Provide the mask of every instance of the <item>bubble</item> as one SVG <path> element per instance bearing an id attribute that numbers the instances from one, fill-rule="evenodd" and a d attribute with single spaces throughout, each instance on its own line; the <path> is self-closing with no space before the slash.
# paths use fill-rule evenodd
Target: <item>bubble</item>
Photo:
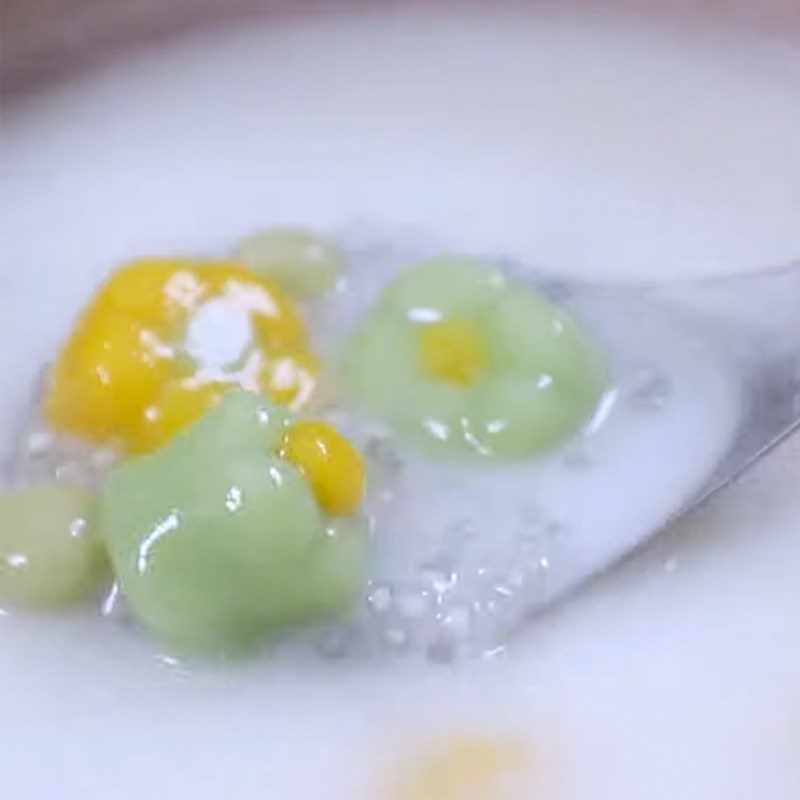
<path id="1" fill-rule="evenodd" d="M 53 435 L 47 431 L 41 430 L 34 430 L 29 434 L 25 443 L 27 452 L 30 457 L 46 457 L 53 445 Z"/>
<path id="2" fill-rule="evenodd" d="M 393 502 L 395 498 L 395 492 L 391 489 L 385 488 L 378 492 L 378 500 L 382 503 L 387 505 Z"/>
<path id="3" fill-rule="evenodd" d="M 424 582 L 428 585 L 438 594 L 443 594 L 453 589 L 457 582 L 458 578 L 457 574 L 451 570 L 437 565 L 429 565 L 422 568 L 421 575 Z"/>
<path id="4" fill-rule="evenodd" d="M 153 658 L 163 666 L 176 671 L 184 673 L 188 675 L 188 671 L 186 670 L 182 661 L 175 657 L 165 653 L 156 653 Z"/>
<path id="5" fill-rule="evenodd" d="M 504 584 L 498 584 L 493 587 L 493 592 L 502 598 L 509 599 L 513 597 L 515 593 L 512 588 Z"/>
<path id="6" fill-rule="evenodd" d="M 457 639 L 466 639 L 469 635 L 473 626 L 473 615 L 472 611 L 468 606 L 460 605 L 454 605 L 447 610 L 441 617 L 440 622 L 441 626 L 448 634 Z"/>
<path id="7" fill-rule="evenodd" d="M 376 585 L 369 590 L 367 596 L 367 602 L 372 611 L 379 614 L 388 611 L 392 604 L 393 598 L 393 594 L 391 588 L 385 585 Z"/>
<path id="8" fill-rule="evenodd" d="M 98 447 L 72 436 L 55 433 L 43 425 L 40 419 L 40 409 L 38 406 L 23 427 L 11 460 L 9 477 L 12 482 L 25 485 L 42 481 L 59 481 L 93 489 L 101 484 L 118 459 L 118 455 L 111 449 Z"/>

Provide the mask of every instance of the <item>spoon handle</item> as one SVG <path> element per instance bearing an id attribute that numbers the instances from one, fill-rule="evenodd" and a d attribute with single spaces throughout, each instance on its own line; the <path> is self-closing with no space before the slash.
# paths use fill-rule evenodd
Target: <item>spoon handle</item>
<path id="1" fill-rule="evenodd" d="M 800 427 L 800 261 L 782 267 L 733 277 L 689 282 L 669 287 L 663 297 L 702 316 L 709 330 L 733 359 L 742 378 L 746 406 L 736 439 L 716 470 L 694 499 L 692 506 L 727 484 L 736 476 Z"/>

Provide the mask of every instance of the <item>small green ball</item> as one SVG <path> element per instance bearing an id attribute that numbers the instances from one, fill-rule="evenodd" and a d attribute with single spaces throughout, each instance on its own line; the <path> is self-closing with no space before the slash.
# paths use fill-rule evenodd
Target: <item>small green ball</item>
<path id="1" fill-rule="evenodd" d="M 301 228 L 285 228 L 275 227 L 258 232 L 242 240 L 237 247 L 236 257 L 255 272 L 274 281 L 299 300 L 324 294 L 332 289 L 344 268 L 344 257 L 341 251 L 333 242 L 322 236 Z"/>
<path id="2" fill-rule="evenodd" d="M 343 365 L 346 382 L 358 402 L 393 426 L 400 436 L 436 456 L 472 458 L 515 459 L 531 457 L 575 433 L 588 421 L 610 379 L 604 358 L 574 318 L 536 291 L 511 281 L 497 270 L 470 259 L 451 257 L 426 261 L 403 273 L 386 289 L 351 340 Z M 454 319 L 466 324 L 481 348 L 477 374 L 466 382 L 450 380 L 448 375 L 438 376 L 420 366 L 426 327 Z"/>
<path id="3" fill-rule="evenodd" d="M 108 563 L 102 546 L 93 535 L 93 498 L 87 490 L 66 484 L 50 483 L 7 491 L 0 495 L 0 601 L 23 608 L 38 610 L 56 609 L 91 598 L 109 576 Z"/>

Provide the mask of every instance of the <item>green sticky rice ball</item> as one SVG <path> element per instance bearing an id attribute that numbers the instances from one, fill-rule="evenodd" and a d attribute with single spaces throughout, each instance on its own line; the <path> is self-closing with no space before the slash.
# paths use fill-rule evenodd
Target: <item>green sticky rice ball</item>
<path id="1" fill-rule="evenodd" d="M 576 433 L 589 418 L 609 381 L 605 360 L 573 317 L 538 292 L 510 280 L 497 270 L 470 259 L 450 257 L 425 262 L 400 275 L 385 291 L 350 342 L 344 365 L 345 382 L 363 407 L 392 424 L 399 435 L 433 455 L 516 460 L 532 456 Z"/>
<path id="2" fill-rule="evenodd" d="M 275 227 L 258 232 L 242 240 L 236 251 L 236 258 L 257 273 L 274 281 L 298 299 L 305 299 L 324 294 L 332 289 L 344 268 L 344 258 L 340 249 L 331 241 L 325 237 L 302 228 L 287 228 Z"/>
<path id="3" fill-rule="evenodd" d="M 57 483 L 47 483 L 6 491 L 0 494 L 0 603 L 36 610 L 58 609 L 93 597 L 110 575 L 103 545 L 95 538 L 93 499 L 90 492 L 80 487 Z"/>
<path id="4" fill-rule="evenodd" d="M 325 518 L 300 470 L 276 456 L 287 422 L 286 413 L 257 395 L 241 392 L 227 394 L 222 403 L 160 450 L 122 464 L 111 474 L 99 505 L 98 522 L 122 590 L 140 621 L 178 651 L 218 654 L 245 653 L 279 631 L 346 607 L 359 588 L 365 544 L 360 528 L 337 526 Z"/>

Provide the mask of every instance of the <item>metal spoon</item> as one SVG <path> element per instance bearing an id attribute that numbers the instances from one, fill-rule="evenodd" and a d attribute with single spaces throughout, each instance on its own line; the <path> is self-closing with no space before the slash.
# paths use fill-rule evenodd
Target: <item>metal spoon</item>
<path id="1" fill-rule="evenodd" d="M 729 357 L 741 384 L 744 409 L 730 444 L 714 470 L 678 508 L 659 526 L 649 531 L 633 533 L 625 546 L 584 567 L 580 572 L 569 570 L 549 576 L 547 593 L 533 607 L 534 614 L 566 599 L 590 581 L 610 571 L 672 527 L 681 517 L 727 486 L 783 441 L 800 430 L 800 260 L 781 267 L 733 276 L 686 281 L 672 284 L 642 284 L 610 287 L 592 284 L 550 282 L 549 288 L 556 296 L 586 298 L 593 303 L 599 297 L 612 304 L 646 304 L 663 309 L 668 307 L 676 318 L 692 324 L 702 337 L 710 340 Z"/>
<path id="2" fill-rule="evenodd" d="M 493 521 L 497 501 L 483 498 L 470 523 L 482 532 L 454 554 L 430 530 L 417 547 L 433 547 L 430 563 L 446 565 L 452 578 L 441 592 L 436 587 L 436 620 L 425 630 L 411 630 L 415 643 L 440 660 L 458 653 L 493 653 L 533 616 L 558 603 L 647 544 L 710 495 L 725 486 L 800 425 L 800 263 L 740 276 L 655 284 L 605 284 L 549 278 L 544 272 L 489 256 L 481 260 L 501 265 L 517 282 L 527 283 L 569 308 L 589 326 L 615 364 L 615 388 L 609 391 L 586 435 L 541 460 L 561 479 L 553 508 L 539 506 L 552 500 L 553 483 L 543 490 L 544 473 L 529 475 L 533 517 L 522 507 L 516 523 L 504 513 L 502 523 Z M 646 432 L 664 424 L 630 412 L 639 364 L 649 367 L 653 379 L 670 384 L 662 406 L 649 411 L 695 422 L 674 426 L 675 438 L 648 439 Z M 470 636 L 453 642 L 450 633 L 439 630 L 439 618 L 446 620 L 450 607 L 470 609 L 472 624 Z M 718 430 L 707 441 L 687 439 L 697 420 L 713 420 L 719 418 Z M 415 579 L 395 570 L 392 560 L 380 583 L 413 590 Z M 718 370 L 726 376 L 721 383 L 699 379 L 704 370 Z M 399 538 L 406 541 L 411 520 L 404 522 Z M 512 490 L 505 502 L 523 505 Z M 603 416 L 614 430 L 605 438 Z M 417 257 L 394 259 L 397 263 L 413 263 Z M 653 486 L 663 475 L 665 486 Z M 686 472 L 676 481 L 676 470 Z"/>
<path id="3" fill-rule="evenodd" d="M 493 616 L 487 629 L 464 649 L 476 652 L 492 651 L 531 616 L 561 601 L 647 544 L 694 507 L 725 486 L 800 426 L 800 262 L 788 266 L 740 276 L 657 284 L 607 284 L 553 280 L 519 265 L 505 264 L 507 271 L 549 293 L 553 298 L 610 324 L 629 313 L 632 324 L 652 316 L 661 319 L 660 335 L 667 339 L 681 330 L 691 330 L 689 339 L 711 347 L 725 358 L 739 388 L 741 411 L 735 431 L 719 461 L 688 495 L 677 499 L 674 510 L 663 515 L 655 526 L 653 520 L 616 535 L 616 529 L 604 542 L 602 531 L 582 531 L 558 545 L 563 549 L 544 560 L 545 581 L 530 593 L 523 593 L 498 616 Z M 69 468 L 78 469 L 78 479 L 92 484 L 101 481 L 111 461 L 94 464 L 80 443 L 68 439 L 46 450 L 47 459 L 23 446 L 10 473 L 21 481 L 43 472 L 48 478 Z M 647 344 L 635 340 L 629 349 L 646 357 Z M 25 427 L 26 442 L 37 428 L 35 419 Z M 622 488 L 617 502 L 624 504 L 628 501 Z M 642 446 L 630 458 L 644 457 Z M 429 649 L 434 636 L 430 641 L 419 643 Z M 63 478 L 76 479 L 72 472 Z M 669 451 L 659 456 L 669 458 Z"/>

